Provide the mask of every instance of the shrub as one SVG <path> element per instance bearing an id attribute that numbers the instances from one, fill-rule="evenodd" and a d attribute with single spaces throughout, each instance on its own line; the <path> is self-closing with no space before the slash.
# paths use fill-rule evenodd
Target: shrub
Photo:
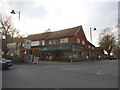
<path id="1" fill-rule="evenodd" d="M 16 55 L 12 57 L 13 64 L 14 63 L 23 63 L 24 61 L 23 57 L 21 56 Z"/>
<path id="2" fill-rule="evenodd" d="M 12 56 L 8 55 L 2 55 L 3 58 L 10 60 L 12 59 Z"/>

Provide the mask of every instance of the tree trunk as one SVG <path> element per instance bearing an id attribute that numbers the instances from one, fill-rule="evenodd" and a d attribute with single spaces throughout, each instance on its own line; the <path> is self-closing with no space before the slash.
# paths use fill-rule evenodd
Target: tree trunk
<path id="1" fill-rule="evenodd" d="M 9 51 L 7 46 L 8 42 L 8 33 L 9 25 L 5 31 L 5 48 L 4 55 L 7 55 L 8 51 Z"/>
<path id="2" fill-rule="evenodd" d="M 108 52 L 108 57 L 110 57 L 110 52 Z"/>

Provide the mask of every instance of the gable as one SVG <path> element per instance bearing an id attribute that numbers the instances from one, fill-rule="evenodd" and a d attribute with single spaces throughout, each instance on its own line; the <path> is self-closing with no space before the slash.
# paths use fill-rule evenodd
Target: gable
<path id="1" fill-rule="evenodd" d="M 87 39 L 84 32 L 83 28 L 81 27 L 77 32 L 75 35 L 78 36 L 86 41 L 87 41 Z"/>

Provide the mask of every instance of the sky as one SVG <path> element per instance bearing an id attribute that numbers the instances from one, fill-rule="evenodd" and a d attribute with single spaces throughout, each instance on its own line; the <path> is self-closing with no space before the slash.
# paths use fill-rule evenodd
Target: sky
<path id="1" fill-rule="evenodd" d="M 42 33 L 49 29 L 52 31 L 56 31 L 64 29 L 71 28 L 77 26 L 82 25 L 84 31 L 87 39 L 90 41 L 90 27 L 92 28 L 92 42 L 95 46 L 99 46 L 97 44 L 99 36 L 99 35 L 102 31 L 104 29 L 107 27 L 114 28 L 118 23 L 118 1 L 120 0 L 19 0 L 21 1 L 15 0 L 1 0 L 0 3 L 0 13 L 2 13 L 2 15 L 6 15 L 11 16 L 14 22 L 15 26 L 19 28 L 21 34 L 24 35 L 34 34 L 38 33 Z M 11 10 L 15 10 L 16 12 L 16 14 L 11 14 L 10 12 Z M 20 11 L 20 20 L 19 22 L 18 16 L 19 16 L 18 12 Z M 97 29 L 96 31 L 93 30 L 95 26 L 96 30 Z"/>

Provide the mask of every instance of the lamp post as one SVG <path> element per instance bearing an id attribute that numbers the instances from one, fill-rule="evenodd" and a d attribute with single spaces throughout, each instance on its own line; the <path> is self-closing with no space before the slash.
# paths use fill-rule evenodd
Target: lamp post
<path id="1" fill-rule="evenodd" d="M 18 14 L 19 18 L 18 16 L 19 22 L 20 24 L 20 11 L 13 10 L 9 13 L 14 14 L 18 13 Z M 16 46 L 16 52 L 18 48 L 18 41 L 17 39 Z M 18 30 L 19 32 L 19 27 Z M 18 53 L 20 52 L 19 50 Z"/>
<path id="2" fill-rule="evenodd" d="M 92 42 L 92 28 L 90 26 L 90 34 L 91 44 Z M 90 55 L 93 61 L 94 57 L 94 53 L 93 50 L 89 52 L 92 54 Z M 96 30 L 95 26 L 93 29 L 94 30 Z"/>
<path id="3" fill-rule="evenodd" d="M 92 44 L 92 28 L 90 26 L 90 38 Z M 95 26 L 93 29 L 94 30 L 96 30 Z"/>
<path id="4" fill-rule="evenodd" d="M 13 10 L 9 13 L 14 14 L 18 13 L 19 17 L 19 22 L 20 20 L 20 11 Z"/>

